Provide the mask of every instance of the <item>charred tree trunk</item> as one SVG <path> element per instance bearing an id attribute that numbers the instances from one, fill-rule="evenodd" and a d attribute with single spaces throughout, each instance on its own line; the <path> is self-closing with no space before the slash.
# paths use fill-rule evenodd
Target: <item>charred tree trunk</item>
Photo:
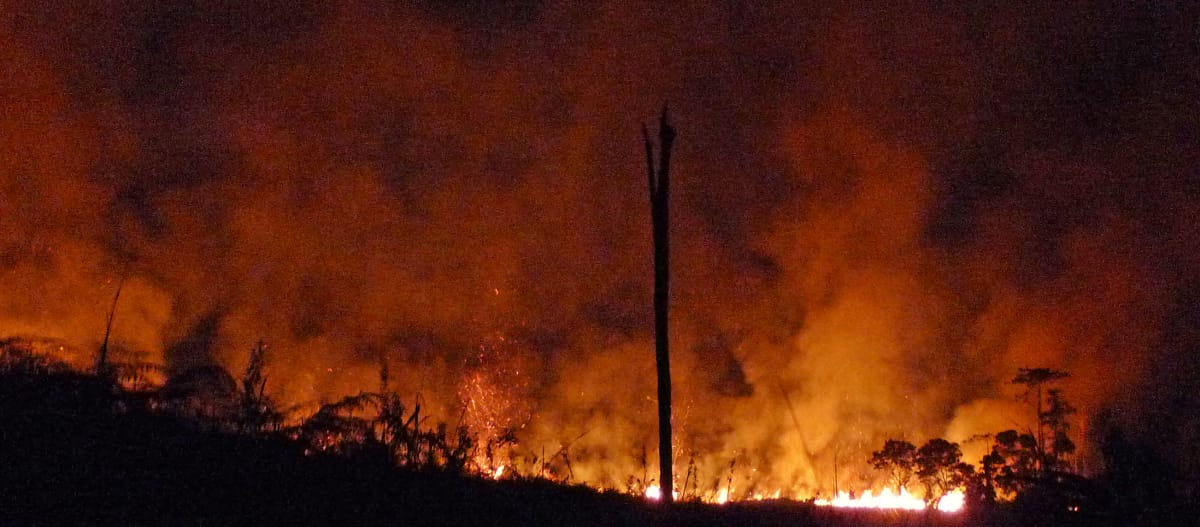
<path id="1" fill-rule="evenodd" d="M 657 170 L 654 164 L 653 147 L 648 130 L 643 126 L 643 136 L 645 145 L 653 229 L 654 255 L 654 301 L 659 435 L 660 488 L 663 502 L 670 503 L 673 499 L 671 404 L 671 383 L 669 357 L 669 233 L 669 193 L 670 185 L 669 172 L 671 151 L 675 133 L 668 123 L 667 111 L 664 106 L 660 120 L 659 140 L 661 148 Z"/>
<path id="2" fill-rule="evenodd" d="M 125 279 L 124 273 L 120 279 L 107 317 L 104 336 L 98 351 L 95 367 L 96 375 L 103 380 L 115 381 L 115 374 L 108 360 L 109 343 L 115 314 L 115 310 L 122 290 Z"/>

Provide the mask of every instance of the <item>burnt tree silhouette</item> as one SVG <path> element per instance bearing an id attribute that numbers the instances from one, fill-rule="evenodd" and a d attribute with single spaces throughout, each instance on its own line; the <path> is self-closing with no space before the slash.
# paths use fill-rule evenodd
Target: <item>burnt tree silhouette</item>
<path id="1" fill-rule="evenodd" d="M 873 452 L 870 463 L 877 470 L 888 471 L 888 482 L 894 486 L 897 493 L 906 488 L 917 468 L 917 455 L 918 451 L 915 445 L 903 440 L 887 439 L 882 450 Z"/>
<path id="2" fill-rule="evenodd" d="M 264 341 L 259 340 L 251 351 L 247 367 L 242 377 L 237 426 L 245 433 L 258 433 L 269 427 L 273 427 L 278 424 L 280 417 L 274 409 L 272 401 L 265 393 L 265 388 L 267 381 L 265 373 L 265 365 L 267 346 Z"/>
<path id="3" fill-rule="evenodd" d="M 1018 374 L 1010 383 L 1015 384 L 1021 384 L 1026 386 L 1027 390 L 1036 392 L 1037 446 L 1039 456 L 1038 463 L 1038 469 L 1042 471 L 1046 470 L 1045 455 L 1046 450 L 1043 433 L 1043 426 L 1044 420 L 1042 386 L 1070 376 L 1067 372 L 1045 368 L 1018 368 Z"/>
<path id="4" fill-rule="evenodd" d="M 109 312 L 106 319 L 105 333 L 96 358 L 95 369 L 96 375 L 101 379 L 110 380 L 115 376 L 111 366 L 108 361 L 109 342 L 117 305 L 126 277 L 122 275 L 117 287 Z"/>
<path id="5" fill-rule="evenodd" d="M 1052 388 L 1047 390 L 1047 406 L 1040 416 L 1040 424 L 1048 427 L 1051 434 L 1048 450 L 1043 444 L 1043 455 L 1047 468 L 1054 471 L 1069 471 L 1070 467 L 1066 457 L 1075 452 L 1075 444 L 1069 437 L 1070 424 L 1068 420 L 1069 416 L 1076 412 L 1076 408 L 1067 402 L 1060 389 Z"/>
<path id="6" fill-rule="evenodd" d="M 664 105 L 660 119 L 659 139 L 660 149 L 657 171 L 654 164 L 654 149 L 647 129 L 644 125 L 642 131 L 645 146 L 653 230 L 654 256 L 654 301 L 659 434 L 660 489 L 664 503 L 671 503 L 673 499 L 671 405 L 671 384 L 669 358 L 669 222 L 670 158 L 675 132 L 668 122 L 667 110 Z"/>

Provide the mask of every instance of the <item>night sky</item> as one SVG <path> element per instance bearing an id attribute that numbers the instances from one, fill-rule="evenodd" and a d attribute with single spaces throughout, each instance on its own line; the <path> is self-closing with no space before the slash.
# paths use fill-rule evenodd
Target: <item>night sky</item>
<path id="1" fill-rule="evenodd" d="M 403 394 L 422 394 L 433 414 L 452 421 L 467 407 L 466 422 L 485 433 L 513 426 L 526 446 L 573 444 L 577 478 L 603 486 L 625 481 L 644 445 L 655 445 L 650 218 L 640 131 L 667 104 L 678 135 L 673 175 L 673 310 L 677 440 L 703 464 L 725 467 L 733 455 L 760 469 L 765 484 L 814 490 L 827 482 L 832 454 L 861 457 L 889 437 L 965 439 L 974 434 L 1030 425 L 1033 412 L 1010 381 L 1020 366 L 1069 370 L 1063 393 L 1080 409 L 1075 430 L 1086 461 L 1091 439 L 1118 425 L 1198 468 L 1193 445 L 1200 440 L 1200 164 L 1200 7 L 1193 3 L 1055 2 L 1053 6 L 884 7 L 826 2 L 747 6 L 733 1 L 669 7 L 615 2 L 254 2 L 15 2 L 0 7 L 0 334 L 66 342 L 85 364 L 102 336 L 106 311 L 119 282 L 125 280 L 113 327 L 117 358 L 164 363 L 169 376 L 206 363 L 241 371 L 257 338 L 270 343 L 268 392 L 291 405 L 313 402 L 376 387 L 378 364 L 386 360 Z"/>

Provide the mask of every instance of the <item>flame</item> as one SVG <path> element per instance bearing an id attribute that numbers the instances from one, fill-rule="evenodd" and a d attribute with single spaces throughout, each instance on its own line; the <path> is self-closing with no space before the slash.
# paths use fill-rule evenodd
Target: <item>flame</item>
<path id="1" fill-rule="evenodd" d="M 658 485 L 652 484 L 646 488 L 645 493 L 645 498 L 656 501 L 660 500 L 662 496 L 661 489 Z"/>
<path id="2" fill-rule="evenodd" d="M 646 489 L 644 494 L 646 498 L 655 501 L 661 500 L 662 496 L 661 488 L 656 484 L 651 484 Z M 678 490 L 673 490 L 672 494 L 675 500 L 678 500 L 680 496 Z"/>
<path id="3" fill-rule="evenodd" d="M 474 423 L 476 432 L 493 436 L 500 427 L 496 424 L 510 422 L 508 415 L 513 414 L 513 405 L 509 403 L 503 385 L 477 369 L 466 377 L 462 394 L 474 416 L 481 417 Z M 829 499 L 820 498 L 813 500 L 814 505 L 847 508 L 904 510 L 916 511 L 926 509 L 925 501 L 903 488 L 898 492 L 886 486 L 876 494 L 870 489 L 855 497 L 844 491 Z M 51 339 L 22 339 L 21 343 L 34 354 L 62 360 L 78 371 L 86 371 L 86 354 Z M 780 499 L 784 496 L 783 488 L 770 492 L 756 492 L 735 498 L 730 487 L 726 486 L 696 499 L 711 504 L 724 504 L 734 501 L 758 501 Z M 961 488 L 945 493 L 933 508 L 939 511 L 951 513 L 961 511 L 965 506 L 965 494 Z M 510 465 L 493 463 L 497 460 L 481 455 L 475 459 L 481 476 L 499 480 L 510 471 Z M 663 493 L 659 485 L 651 484 L 644 489 L 645 499 L 660 501 Z M 340 442 L 341 438 L 330 435 L 318 439 L 318 449 L 323 450 Z M 158 376 L 146 381 L 151 385 L 161 385 L 161 371 L 151 371 Z M 788 499 L 801 500 L 811 499 L 809 495 L 788 493 Z M 677 489 L 673 494 L 677 501 L 681 495 Z M 496 336 L 497 341 L 504 342 L 504 336 Z M 511 465 L 512 470 L 521 471 L 517 465 Z M 1067 507 L 1071 511 L 1077 511 L 1078 507 Z M 479 355 L 486 358 L 486 352 Z"/>
<path id="4" fill-rule="evenodd" d="M 726 504 L 729 500 L 729 488 L 722 488 L 718 493 L 715 499 L 715 503 L 722 504 Z"/>
<path id="5" fill-rule="evenodd" d="M 957 489 L 948 493 L 940 499 L 937 505 L 937 510 L 947 512 L 957 512 L 963 509 L 965 505 L 965 494 L 961 489 Z"/>
<path id="6" fill-rule="evenodd" d="M 898 494 L 890 488 L 884 487 L 877 496 L 870 490 L 866 490 L 860 497 L 852 497 L 846 492 L 839 492 L 837 496 L 831 500 L 825 499 L 818 499 L 814 501 L 815 505 L 848 508 L 864 508 L 910 510 L 922 510 L 926 508 L 925 502 L 921 499 L 912 495 L 903 487 Z M 957 512 L 963 508 L 965 501 L 965 496 L 962 489 L 956 489 L 943 496 L 938 502 L 934 509 L 945 512 Z"/>

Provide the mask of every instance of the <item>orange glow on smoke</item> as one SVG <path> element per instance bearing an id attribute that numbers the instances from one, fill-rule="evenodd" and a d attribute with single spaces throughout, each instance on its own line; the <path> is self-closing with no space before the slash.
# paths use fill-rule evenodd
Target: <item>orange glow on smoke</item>
<path id="1" fill-rule="evenodd" d="M 200 3 L 161 38 L 162 52 L 143 58 L 147 21 L 170 18 L 111 2 L 88 10 L 0 9 L 0 131 L 0 339 L 17 338 L 82 370 L 92 368 L 117 284 L 123 283 L 107 358 L 131 372 L 127 386 L 159 386 L 195 368 L 219 367 L 238 380 L 253 342 L 270 342 L 266 393 L 294 422 L 322 404 L 377 387 L 380 360 L 390 365 L 391 389 L 430 426 L 465 427 L 477 443 L 470 466 L 482 478 L 539 477 L 655 498 L 646 474 L 656 443 L 649 239 L 639 126 L 667 98 L 681 120 L 671 312 L 678 485 L 683 500 L 811 499 L 833 482 L 878 489 L 884 479 L 865 460 L 899 430 L 915 439 L 941 437 L 962 444 L 964 462 L 977 464 L 990 445 L 970 438 L 1037 423 L 1036 412 L 1009 381 L 1017 367 L 1047 366 L 1072 372 L 1061 388 L 1084 419 L 1110 408 L 1136 426 L 1139 406 L 1177 388 L 1153 374 L 1200 341 L 1191 330 L 1200 263 L 1197 199 L 1175 185 L 1195 162 L 1166 159 L 1173 131 L 1120 138 L 1073 126 L 1068 145 L 1031 135 L 1055 128 L 1042 122 L 1010 123 L 996 108 L 1025 108 L 1011 94 L 1036 93 L 1035 101 L 1079 100 L 1027 87 L 1067 85 L 1056 62 L 1010 60 L 1039 54 L 1040 14 L 961 20 L 945 11 L 897 7 L 878 16 L 815 15 L 802 5 L 730 10 L 697 3 L 663 19 L 657 8 L 610 2 L 553 3 L 519 20 L 460 20 L 405 1 L 386 14 L 354 2 L 299 21 L 285 15 L 230 17 L 214 3 Z M 922 501 L 901 491 L 830 496 L 828 506 L 914 508 Z M 1156 89 L 1124 98 L 1141 108 L 1176 108 Z M 1082 426 L 1070 429 L 1082 467 L 1090 448 Z M 1091 50 L 1090 35 L 1072 33 L 1062 50 Z M 961 492 L 939 502 L 940 511 L 962 508 Z M 271 32 L 222 25 L 261 20 Z M 668 48 L 681 60 L 645 61 Z M 1045 71 L 1008 71 L 1037 63 L 1056 67 Z M 1014 46 L 1012 54 L 974 54 Z"/>

